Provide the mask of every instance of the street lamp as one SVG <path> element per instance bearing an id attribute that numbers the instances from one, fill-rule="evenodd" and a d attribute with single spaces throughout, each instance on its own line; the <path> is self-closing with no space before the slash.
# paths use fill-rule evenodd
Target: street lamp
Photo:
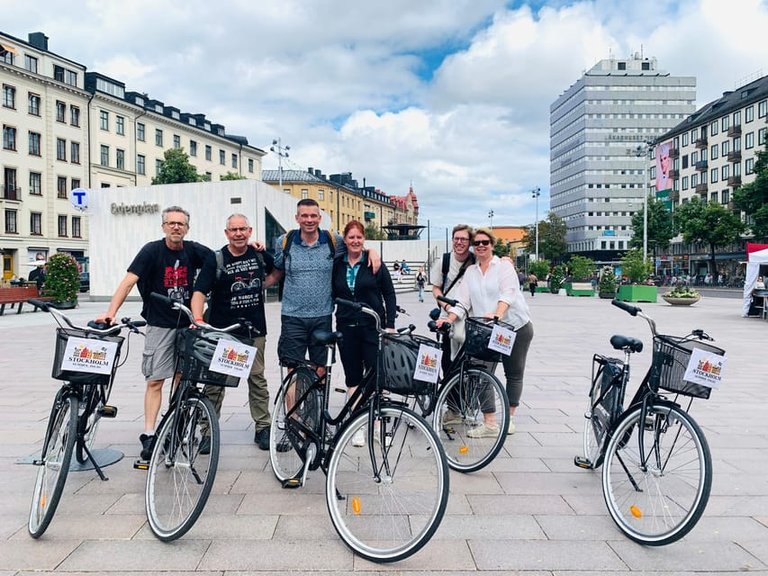
<path id="1" fill-rule="evenodd" d="M 535 200 L 536 204 L 535 234 L 535 258 L 538 262 L 539 252 L 539 243 L 538 220 L 538 209 L 540 193 L 540 187 L 537 187 L 531 191 L 532 196 Z"/>
<path id="2" fill-rule="evenodd" d="M 488 214 L 488 215 L 490 222 L 490 228 L 493 229 L 493 221 L 494 211 L 492 210 L 490 210 Z"/>
<path id="3" fill-rule="evenodd" d="M 283 173 L 282 166 L 282 159 L 289 157 L 290 146 L 287 145 L 283 147 L 281 143 L 281 138 L 276 138 L 278 139 L 273 139 L 272 145 L 269 151 L 276 152 L 278 156 L 279 168 L 279 187 L 282 191 L 283 180 L 282 177 Z"/>
<path id="4" fill-rule="evenodd" d="M 635 153 L 638 158 L 643 158 L 644 162 L 643 171 L 644 176 L 643 195 L 643 262 L 647 262 L 648 230 L 648 165 L 648 155 L 650 148 L 650 143 L 646 142 L 637 146 Z"/>

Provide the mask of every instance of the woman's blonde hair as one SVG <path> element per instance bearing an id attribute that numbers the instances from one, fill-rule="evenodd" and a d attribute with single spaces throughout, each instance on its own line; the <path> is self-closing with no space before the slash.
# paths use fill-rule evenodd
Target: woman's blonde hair
<path id="1" fill-rule="evenodd" d="M 491 239 L 491 247 L 495 246 L 497 239 L 495 235 L 491 229 L 486 227 L 482 227 L 474 229 L 474 236 L 476 240 L 478 234 L 483 234 L 487 236 Z"/>

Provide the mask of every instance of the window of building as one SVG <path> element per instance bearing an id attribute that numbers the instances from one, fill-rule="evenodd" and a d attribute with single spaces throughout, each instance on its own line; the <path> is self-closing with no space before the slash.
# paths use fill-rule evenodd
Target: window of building
<path id="1" fill-rule="evenodd" d="M 81 238 L 81 217 L 77 216 L 73 216 L 71 224 L 72 224 L 72 237 L 77 238 Z"/>
<path id="2" fill-rule="evenodd" d="M 745 175 L 749 175 L 754 173 L 754 158 L 750 158 L 746 159 L 744 164 L 745 166 Z"/>
<path id="3" fill-rule="evenodd" d="M 54 79 L 60 82 L 66 83 L 73 86 L 77 86 L 77 73 L 73 71 L 69 70 L 57 65 L 54 65 Z"/>
<path id="4" fill-rule="evenodd" d="M 110 130 L 109 129 L 109 113 L 110 112 L 101 110 L 99 115 L 100 121 L 100 129 L 106 131 Z"/>
<path id="5" fill-rule="evenodd" d="M 71 142 L 70 149 L 70 161 L 75 164 L 80 164 L 80 143 L 76 142 Z"/>
<path id="6" fill-rule="evenodd" d="M 220 165 L 225 165 L 225 151 L 220 149 L 219 152 L 219 161 Z"/>
<path id="7" fill-rule="evenodd" d="M 745 149 L 750 149 L 754 147 L 754 132 L 750 132 L 745 134 L 744 139 L 744 145 Z"/>
<path id="8" fill-rule="evenodd" d="M 162 160 L 158 159 L 156 159 L 155 164 L 155 176 L 158 176 L 162 168 Z"/>
<path id="9" fill-rule="evenodd" d="M 125 168 L 125 151 L 121 149 L 116 149 L 116 167 L 119 169 L 124 170 Z"/>
<path id="10" fill-rule="evenodd" d="M 730 123 L 730 117 L 728 116 L 723 116 L 721 120 L 721 132 L 725 132 L 729 129 Z"/>
<path id="11" fill-rule="evenodd" d="M 690 162 L 692 166 L 695 166 L 699 160 L 699 153 L 697 152 L 692 152 L 690 156 Z"/>
<path id="12" fill-rule="evenodd" d="M 177 149 L 181 147 L 181 139 L 180 135 L 173 135 L 173 147 Z"/>
<path id="13" fill-rule="evenodd" d="M 15 109 L 15 99 L 16 91 L 15 87 L 9 85 L 3 84 L 3 106 L 7 108 Z"/>
<path id="14" fill-rule="evenodd" d="M 308 189 L 302 189 L 301 192 L 301 199 L 305 199 L 309 198 L 309 194 Z"/>
<path id="15" fill-rule="evenodd" d="M 35 116 L 40 116 L 41 97 L 37 94 L 29 93 L 28 96 L 28 114 Z"/>
<path id="16" fill-rule="evenodd" d="M 163 131 L 160 129 L 155 129 L 155 142 L 156 146 L 158 146 L 162 147 L 163 145 Z"/>
<path id="17" fill-rule="evenodd" d="M 30 231 L 31 235 L 42 235 L 42 214 L 38 212 L 30 212 Z"/>
<path id="18" fill-rule="evenodd" d="M 66 104 L 61 101 L 56 101 L 56 121 L 62 123 L 66 121 Z"/>
<path id="19" fill-rule="evenodd" d="M 726 140 L 721 143 L 721 156 L 726 157 L 730 152 L 730 140 Z"/>
<path id="20" fill-rule="evenodd" d="M 100 185 L 100 186 L 102 189 L 106 188 L 110 188 L 111 186 L 111 184 L 110 183 L 102 182 Z"/>
<path id="21" fill-rule="evenodd" d="M 136 126 L 137 140 L 140 141 L 144 142 L 145 140 L 145 124 L 143 123 L 137 123 Z"/>
<path id="22" fill-rule="evenodd" d="M 3 125 L 3 149 L 8 150 L 14 151 L 17 149 L 16 138 L 17 132 L 16 128 L 11 126 Z"/>
<path id="23" fill-rule="evenodd" d="M 687 176 L 683 176 L 682 181 L 682 190 L 688 190 L 689 186 L 689 177 Z"/>
<path id="24" fill-rule="evenodd" d="M 730 165 L 727 164 L 721 167 L 721 180 L 723 181 L 727 181 L 730 176 Z"/>
<path id="25" fill-rule="evenodd" d="M 116 115 L 115 121 L 116 129 L 116 133 L 119 135 L 124 135 L 125 133 L 125 118 L 122 116 Z"/>
<path id="26" fill-rule="evenodd" d="M 758 131 L 758 144 L 759 146 L 763 146 L 765 144 L 766 140 L 766 136 L 768 133 L 768 128 L 763 128 Z"/>
<path id="27" fill-rule="evenodd" d="M 690 176 L 690 182 L 691 188 L 695 188 L 699 183 L 699 173 L 695 173 Z"/>
<path id="28" fill-rule="evenodd" d="M 734 152 L 740 151 L 741 149 L 741 137 L 734 137 L 732 143 L 732 148 Z"/>
<path id="29" fill-rule="evenodd" d="M 212 147 L 209 145 L 205 145 L 205 160 L 207 161 L 211 161 L 212 159 Z"/>
<path id="30" fill-rule="evenodd" d="M 57 220 L 58 224 L 58 237 L 67 237 L 67 231 L 68 219 L 66 215 L 59 215 Z"/>
<path id="31" fill-rule="evenodd" d="M 744 109 L 745 123 L 747 123 L 752 122 L 754 119 L 754 106 L 751 105 Z"/>
<path id="32" fill-rule="evenodd" d="M 137 173 L 141 175 L 145 175 L 146 173 L 146 157 L 143 155 L 139 154 L 138 156 L 137 154 Z"/>
<path id="33" fill-rule="evenodd" d="M 717 168 L 712 168 L 710 171 L 710 182 L 715 184 L 718 180 L 719 169 Z"/>
<path id="34" fill-rule="evenodd" d="M 42 174 L 35 172 L 29 172 L 29 191 L 30 195 L 38 196 L 42 196 Z"/>
<path id="35" fill-rule="evenodd" d="M 231 166 L 236 169 L 238 166 L 238 158 L 236 154 L 234 152 L 231 156 Z"/>
<path id="36" fill-rule="evenodd" d="M 28 134 L 29 140 L 29 149 L 28 151 L 29 155 L 37 156 L 41 156 L 41 133 L 31 132 L 31 130 Z"/>
<path id="37" fill-rule="evenodd" d="M 688 133 L 684 133 L 683 135 L 682 133 L 682 146 L 684 147 L 688 145 L 689 137 Z"/>
<path id="38" fill-rule="evenodd" d="M 70 123 L 72 126 L 79 127 L 80 125 L 80 111 L 79 107 L 71 105 L 70 108 Z"/>
<path id="39" fill-rule="evenodd" d="M 718 201 L 718 192 L 714 191 L 716 192 L 711 192 L 710 197 L 710 202 L 717 203 Z"/>
<path id="40" fill-rule="evenodd" d="M 715 160 L 718 158 L 719 154 L 719 145 L 717 144 L 713 144 L 710 148 L 710 158 L 711 160 Z"/>
<path id="41" fill-rule="evenodd" d="M 194 140 L 190 140 L 190 156 L 195 157 L 197 156 L 197 142 Z"/>
<path id="42" fill-rule="evenodd" d="M 742 111 L 738 110 L 733 113 L 733 119 L 732 124 L 734 127 L 742 125 L 741 124 L 741 112 Z"/>
<path id="43" fill-rule="evenodd" d="M 25 55 L 25 69 L 31 72 L 36 74 L 38 71 L 38 60 L 36 57 L 26 54 Z"/>
<path id="44" fill-rule="evenodd" d="M 739 162 L 734 162 L 732 165 L 732 173 L 734 177 L 741 176 L 741 163 Z"/>
<path id="45" fill-rule="evenodd" d="M 323 201 L 324 199 L 324 190 L 318 190 L 318 200 Z"/>
<path id="46" fill-rule="evenodd" d="M 203 181 L 207 181 L 208 182 L 212 181 L 212 173 L 207 171 L 206 171 L 203 177 Z"/>
<path id="47" fill-rule="evenodd" d="M 105 145 L 100 145 L 100 164 L 103 166 L 109 166 L 109 146 Z"/>
<path id="48" fill-rule="evenodd" d="M 17 217 L 17 210 L 5 209 L 5 234 L 18 234 Z"/>
<path id="49" fill-rule="evenodd" d="M 66 161 L 66 139 L 57 138 L 57 160 Z"/>
<path id="50" fill-rule="evenodd" d="M 758 118 L 762 118 L 768 115 L 768 100 L 764 100 L 758 103 Z"/>
<path id="51" fill-rule="evenodd" d="M 710 136 L 715 136 L 718 132 L 718 124 L 717 120 L 711 122 L 709 126 Z"/>
<path id="52" fill-rule="evenodd" d="M 729 203 L 729 189 L 722 190 L 721 201 L 724 205 Z"/>
<path id="53" fill-rule="evenodd" d="M 73 190 L 77 189 L 81 187 L 81 180 L 78 178 L 72 178 L 71 181 L 71 188 L 69 189 Z"/>
<path id="54" fill-rule="evenodd" d="M 60 175 L 57 179 L 57 198 L 64 199 L 68 199 L 67 178 Z"/>
<path id="55" fill-rule="evenodd" d="M 254 171 L 254 163 L 253 159 L 248 158 L 248 171 L 249 173 L 253 173 Z"/>

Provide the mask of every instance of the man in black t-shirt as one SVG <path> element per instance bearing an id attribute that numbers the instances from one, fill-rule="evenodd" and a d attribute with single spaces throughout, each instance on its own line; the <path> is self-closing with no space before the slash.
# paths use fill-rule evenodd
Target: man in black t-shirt
<path id="1" fill-rule="evenodd" d="M 246 216 L 234 213 L 227 220 L 225 233 L 229 243 L 221 249 L 220 262 L 217 262 L 217 254 L 211 253 L 205 261 L 194 287 L 191 305 L 196 320 L 202 319 L 206 295 L 210 294 L 208 323 L 216 327 L 224 327 L 238 322 L 241 318 L 250 321 L 257 332 L 258 336 L 249 333 L 246 329 L 233 333 L 242 341 L 258 349 L 248 380 L 250 413 L 255 425 L 254 442 L 263 450 L 269 450 L 269 436 L 270 420 L 267 382 L 264 376 L 264 354 L 267 329 L 265 315 L 265 289 L 277 283 L 279 276 L 275 269 L 272 256 L 266 252 L 257 252 L 249 243 L 252 229 Z M 205 393 L 212 401 L 219 415 L 223 403 L 225 388 L 218 386 L 205 386 Z M 201 443 L 201 452 L 205 454 L 209 447 Z"/>
<path id="2" fill-rule="evenodd" d="M 181 207 L 171 206 L 162 211 L 162 224 L 166 238 L 148 243 L 141 249 L 128 268 L 127 273 L 113 295 L 107 312 L 97 320 L 110 323 L 116 317 L 119 309 L 136 284 L 143 300 L 142 315 L 147 323 L 142 369 L 147 385 L 144 402 L 144 433 L 139 437 L 142 445 L 141 458 L 145 460 L 150 459 L 155 439 L 155 427 L 162 400 L 162 388 L 165 380 L 174 376 L 175 361 L 174 350 L 177 329 L 188 326 L 188 319 L 164 304 L 149 298 L 149 293 L 156 292 L 178 300 L 189 306 L 194 278 L 207 256 L 213 254 L 211 250 L 199 243 L 183 240 L 189 229 L 189 213 Z"/>

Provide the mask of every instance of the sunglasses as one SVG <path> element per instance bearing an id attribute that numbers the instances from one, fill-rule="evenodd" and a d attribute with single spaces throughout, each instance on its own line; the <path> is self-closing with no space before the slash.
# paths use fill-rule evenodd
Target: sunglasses
<path id="1" fill-rule="evenodd" d="M 485 239 L 487 240 L 476 240 L 472 243 L 475 247 L 480 246 L 489 246 L 491 242 L 492 241 Z"/>

